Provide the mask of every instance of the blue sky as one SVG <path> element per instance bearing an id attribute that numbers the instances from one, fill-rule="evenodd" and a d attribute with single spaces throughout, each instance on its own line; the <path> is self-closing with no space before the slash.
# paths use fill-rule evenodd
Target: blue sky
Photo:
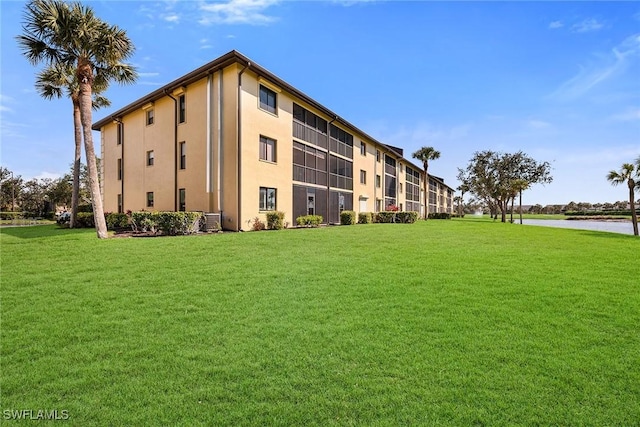
<path id="1" fill-rule="evenodd" d="M 604 179 L 607 172 L 640 156 L 640 2 L 456 2 L 227 0 L 223 1 L 115 1 L 87 2 L 101 19 L 125 29 L 137 48 L 131 62 L 138 68 L 139 80 L 134 86 L 112 86 L 107 93 L 113 106 L 93 113 L 95 121 L 234 48 L 382 142 L 405 148 L 406 157 L 421 146 L 433 146 L 441 152 L 441 158 L 431 163 L 430 172 L 457 188 L 457 168 L 465 166 L 476 150 L 523 151 L 536 159 L 552 163 L 554 183 L 536 186 L 524 193 L 523 204 L 563 204 L 571 201 L 608 202 L 627 199 L 627 188 L 614 188 Z M 13 38 L 20 33 L 24 1 L 1 1 L 1 69 L 0 104 L 2 149 L 0 163 L 26 178 L 59 176 L 68 170 L 73 157 L 72 113 L 70 100 L 45 101 L 38 96 L 33 86 L 36 70 L 21 55 Z"/>

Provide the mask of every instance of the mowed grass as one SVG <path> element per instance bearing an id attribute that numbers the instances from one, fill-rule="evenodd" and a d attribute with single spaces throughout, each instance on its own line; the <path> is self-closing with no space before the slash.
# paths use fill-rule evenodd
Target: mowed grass
<path id="1" fill-rule="evenodd" d="M 640 240 L 632 236 L 467 220 L 431 221 L 411 225 L 387 224 L 183 237 L 111 239 L 99 242 L 92 230 L 62 230 L 53 226 L 1 229 L 1 410 L 67 410 L 72 425 L 513 425 L 639 425 L 640 417 Z"/>

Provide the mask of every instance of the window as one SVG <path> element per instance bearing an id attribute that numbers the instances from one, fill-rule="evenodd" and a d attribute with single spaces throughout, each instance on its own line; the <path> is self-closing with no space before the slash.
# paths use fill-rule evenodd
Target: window
<path id="1" fill-rule="evenodd" d="M 379 162 L 381 161 L 381 154 L 380 150 L 376 150 L 376 161 Z"/>
<path id="2" fill-rule="evenodd" d="M 380 175 L 376 175 L 376 187 L 379 188 L 381 187 L 381 177 Z"/>
<path id="3" fill-rule="evenodd" d="M 120 158 L 118 159 L 117 160 L 117 180 L 122 180 L 122 159 Z"/>
<path id="4" fill-rule="evenodd" d="M 272 188 L 260 187 L 260 191 L 259 210 L 262 211 L 272 211 L 276 210 L 276 189 Z"/>
<path id="5" fill-rule="evenodd" d="M 403 187 L 402 183 L 397 184 L 399 185 L 399 193 L 402 193 L 403 191 Z"/>
<path id="6" fill-rule="evenodd" d="M 360 183 L 362 184 L 366 184 L 366 171 L 364 170 L 360 170 Z"/>
<path id="7" fill-rule="evenodd" d="M 293 180 L 326 186 L 327 184 L 327 157 L 326 152 L 304 144 L 294 141 L 293 146 Z"/>
<path id="8" fill-rule="evenodd" d="M 123 123 L 119 122 L 117 124 L 117 145 L 121 145 L 123 141 L 124 135 L 124 127 Z"/>
<path id="9" fill-rule="evenodd" d="M 122 194 L 118 194 L 117 197 L 117 201 L 118 213 L 123 213 L 123 207 Z"/>
<path id="10" fill-rule="evenodd" d="M 180 164 L 179 166 L 181 170 L 186 168 L 186 143 L 184 142 L 180 142 L 179 146 L 180 152 Z"/>
<path id="11" fill-rule="evenodd" d="M 147 192 L 147 201 L 146 206 L 149 207 L 153 207 L 154 205 L 154 193 L 152 192 Z"/>
<path id="12" fill-rule="evenodd" d="M 178 105 L 179 103 L 179 115 L 178 119 L 179 123 L 184 123 L 186 120 L 186 99 L 184 94 L 183 94 L 179 96 Z"/>
<path id="13" fill-rule="evenodd" d="M 179 211 L 185 211 L 186 209 L 186 191 L 183 187 L 182 189 L 179 189 Z"/>
<path id="14" fill-rule="evenodd" d="M 154 152 L 152 149 L 151 151 L 147 151 L 147 166 L 153 166 L 154 164 Z"/>
<path id="15" fill-rule="evenodd" d="M 260 84 L 260 92 L 259 96 L 260 104 L 260 108 L 276 115 L 277 101 L 277 96 L 276 92 Z"/>
<path id="16" fill-rule="evenodd" d="M 330 186 L 332 187 L 345 189 L 349 190 L 353 190 L 353 166 L 352 162 L 330 154 Z"/>
<path id="17" fill-rule="evenodd" d="M 148 125 L 152 125 L 154 122 L 154 110 L 152 109 L 150 109 L 146 111 L 146 124 Z"/>
<path id="18" fill-rule="evenodd" d="M 260 160 L 263 160 L 276 163 L 276 141 L 273 139 L 264 136 L 260 136 Z"/>
<path id="19" fill-rule="evenodd" d="M 366 156 L 366 144 L 363 142 L 361 142 L 360 147 L 360 152 L 362 156 Z"/>

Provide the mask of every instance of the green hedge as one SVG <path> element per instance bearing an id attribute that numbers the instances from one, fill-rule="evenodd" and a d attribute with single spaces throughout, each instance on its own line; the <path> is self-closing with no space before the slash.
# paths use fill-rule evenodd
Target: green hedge
<path id="1" fill-rule="evenodd" d="M 323 217 L 319 215 L 307 215 L 303 216 L 296 217 L 296 221 L 299 227 L 300 226 L 313 227 L 317 227 L 322 223 L 323 219 Z"/>
<path id="2" fill-rule="evenodd" d="M 372 212 L 363 212 L 358 214 L 358 224 L 369 224 L 373 222 L 372 216 Z"/>
<path id="3" fill-rule="evenodd" d="M 417 220 L 419 215 L 418 212 L 412 211 L 405 211 L 401 212 L 397 212 L 396 215 L 396 222 L 405 223 L 415 223 Z"/>
<path id="4" fill-rule="evenodd" d="M 112 230 L 118 228 L 124 228 L 129 226 L 129 216 L 124 213 L 118 213 L 112 212 L 114 213 L 105 213 L 105 217 L 108 229 Z"/>
<path id="5" fill-rule="evenodd" d="M 343 225 L 352 225 L 356 223 L 356 215 L 354 211 L 347 210 L 340 212 L 340 224 Z"/>
<path id="6" fill-rule="evenodd" d="M 374 222 L 377 223 L 393 223 L 395 218 L 396 212 L 394 211 L 380 211 L 375 214 L 374 218 Z"/>
<path id="7" fill-rule="evenodd" d="M 280 230 L 284 228 L 284 221 L 285 213 L 280 211 L 275 211 L 273 212 L 269 212 L 266 214 L 267 224 L 267 228 L 273 230 Z"/>
<path id="8" fill-rule="evenodd" d="M 150 232 L 154 233 L 161 232 L 166 235 L 183 235 L 195 233 L 199 231 L 200 224 L 201 212 L 133 212 L 131 216 L 131 223 L 132 227 L 135 232 Z"/>
<path id="9" fill-rule="evenodd" d="M 631 216 L 632 214 L 630 210 L 612 210 L 610 211 L 571 211 L 565 212 L 565 216 Z"/>
<path id="10" fill-rule="evenodd" d="M 77 215 L 77 220 L 75 226 L 77 228 L 95 228 L 95 223 L 94 214 L 91 212 L 78 212 Z"/>
<path id="11" fill-rule="evenodd" d="M 428 218 L 429 219 L 451 219 L 451 213 L 447 213 L 441 212 L 443 213 L 429 213 Z"/>
<path id="12" fill-rule="evenodd" d="M 24 213 L 22 212 L 0 212 L 0 219 L 3 220 L 7 220 L 20 219 L 24 218 Z"/>

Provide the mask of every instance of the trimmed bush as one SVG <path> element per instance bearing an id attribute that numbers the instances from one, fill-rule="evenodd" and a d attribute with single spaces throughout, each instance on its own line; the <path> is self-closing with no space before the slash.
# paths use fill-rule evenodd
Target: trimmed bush
<path id="1" fill-rule="evenodd" d="M 428 218 L 429 219 L 451 219 L 451 215 L 450 213 L 442 212 L 440 213 L 429 213 Z"/>
<path id="2" fill-rule="evenodd" d="M 396 212 L 392 211 L 382 211 L 376 213 L 376 217 L 375 222 L 378 223 L 393 223 L 395 218 Z"/>
<path id="3" fill-rule="evenodd" d="M 157 216 L 157 226 L 164 235 L 185 235 L 197 233 L 199 230 L 199 220 L 203 213 L 197 212 L 160 212 Z"/>
<path id="4" fill-rule="evenodd" d="M 24 218 L 24 213 L 22 212 L 0 212 L 0 219 L 3 220 L 7 220 L 20 219 Z"/>
<path id="5" fill-rule="evenodd" d="M 304 227 L 304 226 L 309 227 L 317 227 L 322 223 L 323 219 L 323 217 L 319 215 L 306 215 L 304 216 L 300 216 L 296 218 L 296 221 L 298 225 Z"/>
<path id="6" fill-rule="evenodd" d="M 396 215 L 396 222 L 405 223 L 411 223 L 411 224 L 416 222 L 418 218 L 418 212 L 412 211 L 404 211 L 402 212 L 397 212 Z"/>
<path id="7" fill-rule="evenodd" d="M 144 211 L 140 212 L 133 212 L 131 216 L 131 224 L 134 232 L 149 232 L 156 233 L 158 229 L 157 225 L 158 223 L 157 217 L 159 213 L 155 212 L 151 212 Z"/>
<path id="8" fill-rule="evenodd" d="M 373 222 L 372 213 L 368 212 L 363 212 L 358 214 L 358 224 L 369 224 Z"/>
<path id="9" fill-rule="evenodd" d="M 284 220 L 285 212 L 275 211 L 273 212 L 269 212 L 266 214 L 267 224 L 267 228 L 273 230 L 280 230 L 284 228 Z"/>
<path id="10" fill-rule="evenodd" d="M 356 216 L 354 211 L 347 210 L 340 212 L 340 224 L 343 225 L 352 225 L 356 223 Z"/>
<path id="11" fill-rule="evenodd" d="M 91 212 L 78 212 L 77 217 L 76 227 L 79 228 L 94 228 L 95 226 L 94 214 Z"/>
<path id="12" fill-rule="evenodd" d="M 565 216 L 628 216 L 632 215 L 630 210 L 610 210 L 608 211 L 570 211 L 564 212 Z"/>
<path id="13" fill-rule="evenodd" d="M 114 213 L 105 213 L 105 217 L 108 229 L 112 230 L 118 228 L 124 228 L 129 226 L 129 217 L 124 213 L 118 213 L 112 212 Z"/>

